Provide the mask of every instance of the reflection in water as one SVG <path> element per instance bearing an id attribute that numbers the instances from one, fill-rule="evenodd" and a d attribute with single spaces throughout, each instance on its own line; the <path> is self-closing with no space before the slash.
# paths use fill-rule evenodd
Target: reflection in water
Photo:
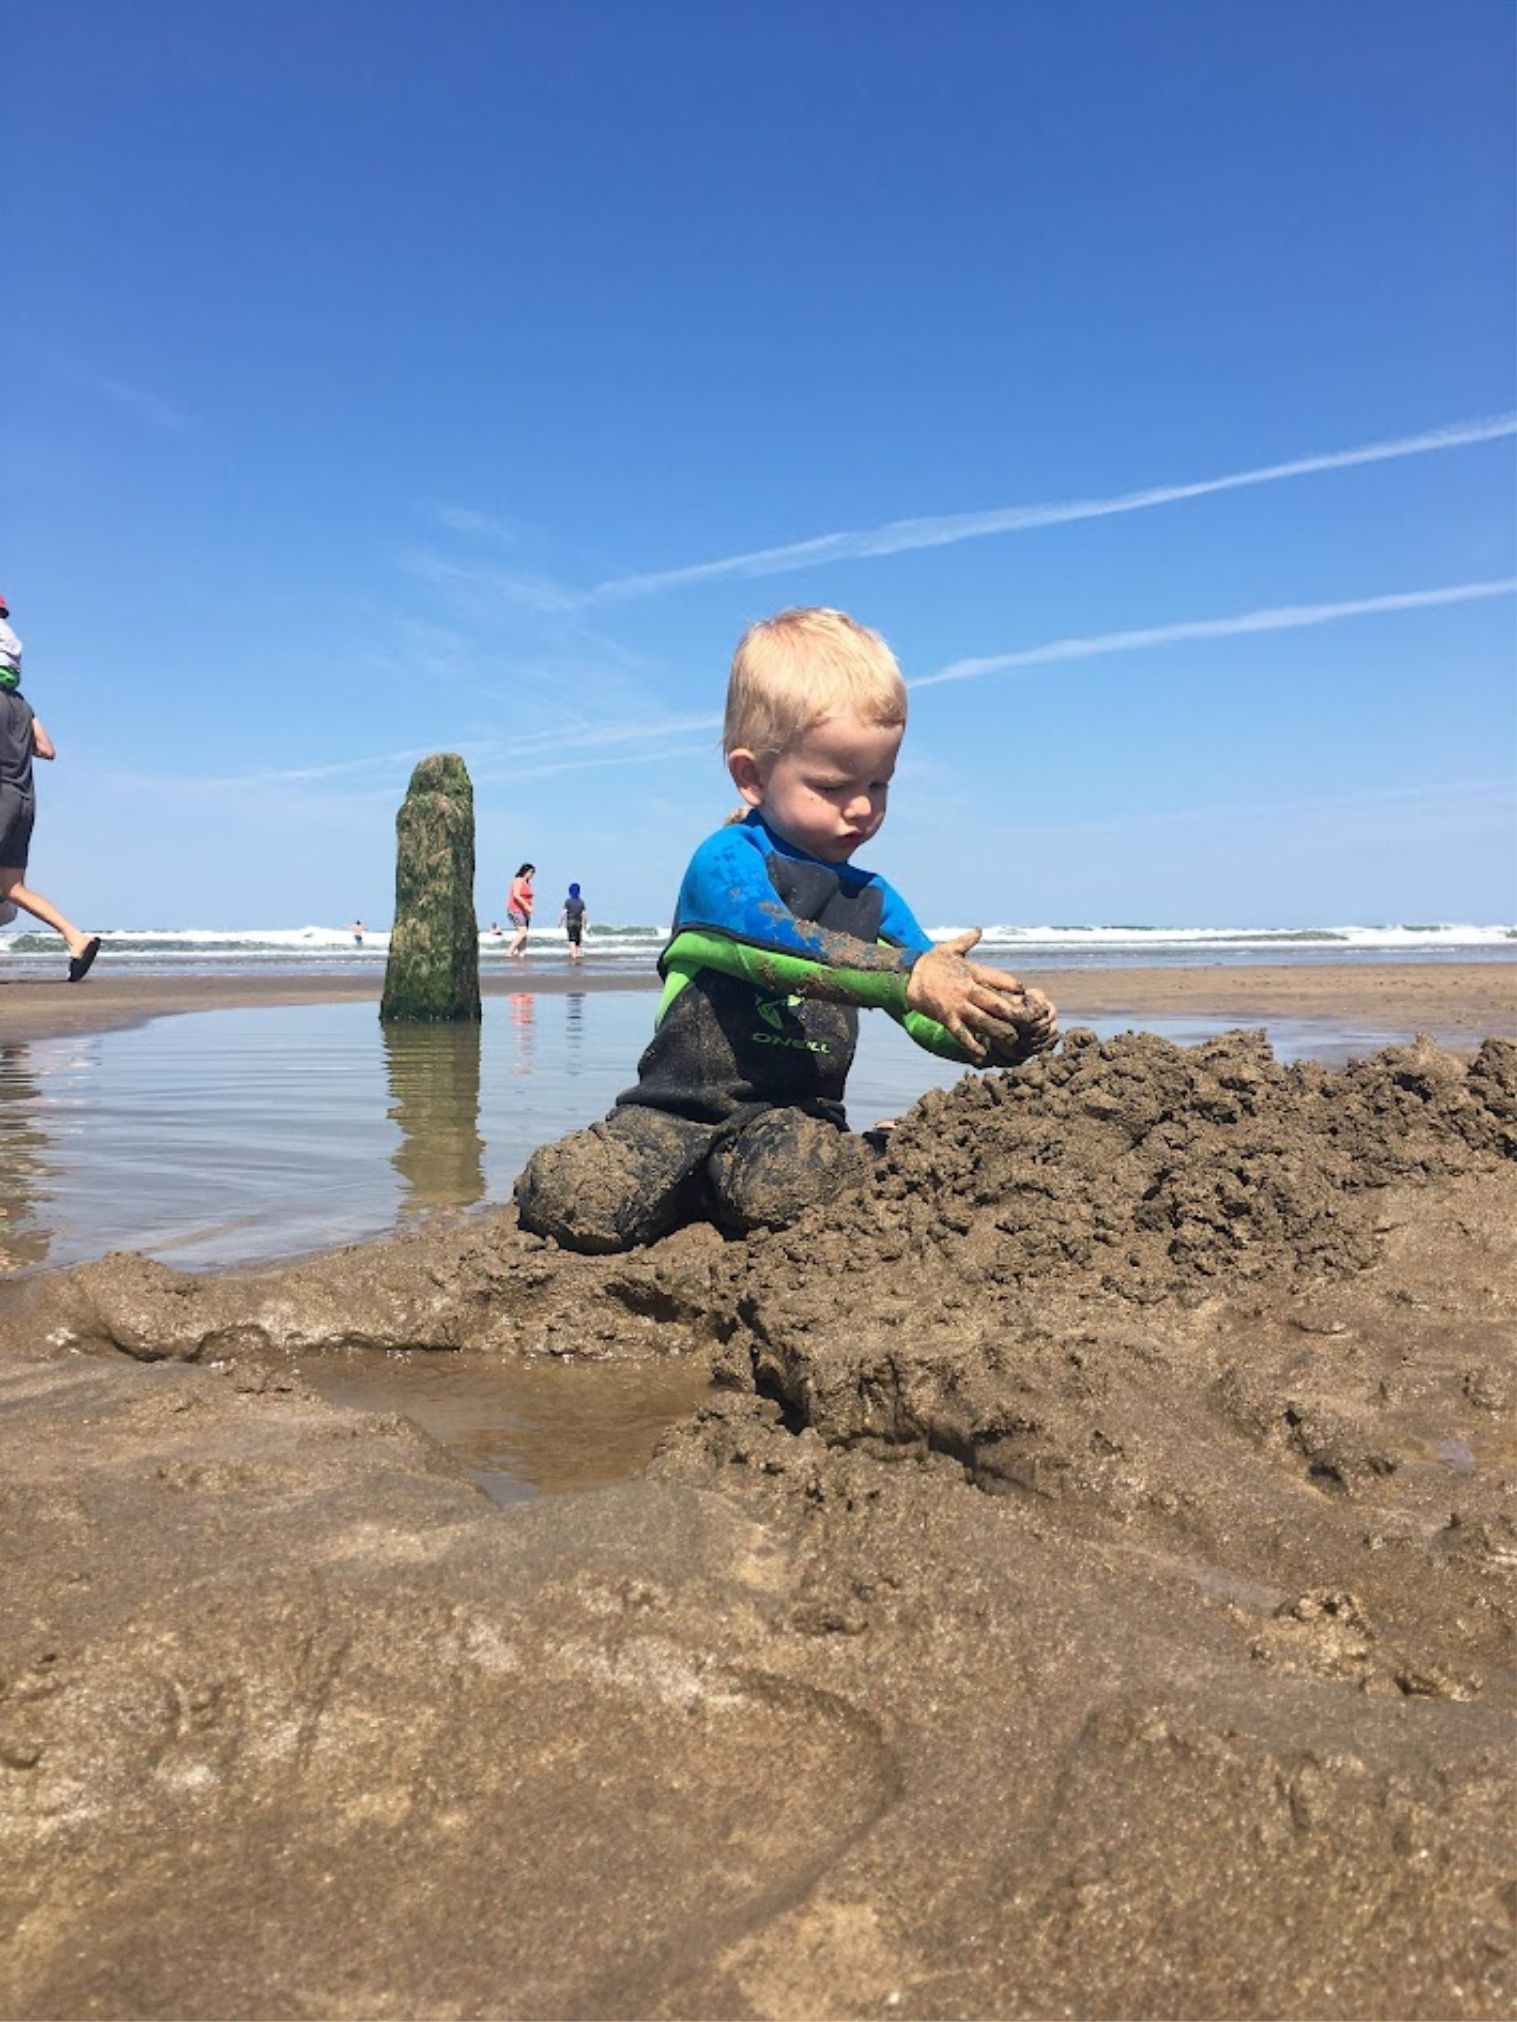
<path id="1" fill-rule="evenodd" d="M 467 1206 L 484 1196 L 483 1143 L 479 1130 L 480 1026 L 471 1020 L 454 1024 L 387 1024 L 382 1027 L 391 1100 L 388 1115 L 399 1127 L 402 1139 L 391 1160 L 403 1183 L 402 1210 L 409 1213 L 440 1206 Z"/>
<path id="2" fill-rule="evenodd" d="M 636 1364 L 522 1364 L 463 1351 L 396 1354 L 350 1351 L 310 1355 L 302 1360 L 303 1375 L 331 1402 L 412 1417 L 456 1456 L 485 1491 L 500 1503 L 591 1489 L 633 1478 L 645 1468 L 662 1434 L 710 1395 L 710 1372 L 703 1358 L 665 1358 Z"/>
<path id="3" fill-rule="evenodd" d="M 34 1120 L 42 1096 L 38 1081 L 29 1068 L 27 1045 L 18 1043 L 0 1047 L 0 1274 L 45 1261 L 51 1241 L 50 1230 L 33 1222 L 35 1196 L 44 1189 L 49 1170 L 43 1155 L 48 1140 Z"/>
<path id="4" fill-rule="evenodd" d="M 571 991 L 566 994 L 566 1049 L 565 1072 L 567 1076 L 576 1076 L 581 1072 L 584 1033 L 584 1002 L 586 993 L 582 991 Z"/>
<path id="5" fill-rule="evenodd" d="M 404 1209 L 505 1197 L 533 1149 L 606 1113 L 630 1081 L 652 1025 L 653 998 L 645 992 L 575 991 L 561 1014 L 552 996 L 492 999 L 481 1036 L 472 1025 L 380 1027 L 368 1003 L 321 1004 L 191 1013 L 126 1029 L 0 1046 L 0 1274 L 79 1261 L 121 1247 L 200 1267 L 232 1266 L 385 1233 Z M 928 1086 L 948 1086 L 961 1071 L 912 1047 L 888 1019 L 865 1020 L 848 1095 L 856 1129 L 906 1109 Z M 1401 1031 L 1366 1032 L 1327 1020 L 1269 1020 L 1269 1034 L 1280 1057 L 1337 1060 L 1405 1037 Z M 1142 1020 L 1159 1035 L 1189 1043 L 1224 1031 L 1228 1019 Z M 1115 1015 L 1094 1021 L 1103 1038 L 1134 1022 Z"/>
<path id="6" fill-rule="evenodd" d="M 532 1069 L 533 1042 L 535 1034 L 536 996 L 530 992 L 516 992 L 509 995 L 507 999 L 514 1043 L 514 1073 L 519 1076 L 530 1076 Z"/>

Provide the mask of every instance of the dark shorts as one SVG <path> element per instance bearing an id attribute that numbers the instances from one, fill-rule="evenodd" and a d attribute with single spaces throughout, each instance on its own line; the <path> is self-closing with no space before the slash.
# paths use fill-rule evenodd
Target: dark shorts
<path id="1" fill-rule="evenodd" d="M 30 842 L 35 818 L 35 797 L 11 785 L 0 785 L 0 867 L 25 870 L 28 863 Z"/>
<path id="2" fill-rule="evenodd" d="M 583 927 L 582 922 L 571 921 L 566 924 L 567 939 L 572 945 L 579 946 L 582 941 Z"/>

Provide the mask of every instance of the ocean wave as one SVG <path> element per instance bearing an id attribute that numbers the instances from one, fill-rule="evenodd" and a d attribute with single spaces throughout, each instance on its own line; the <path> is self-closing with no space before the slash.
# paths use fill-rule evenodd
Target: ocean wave
<path id="1" fill-rule="evenodd" d="M 1258 928 L 1140 925 L 1020 925 L 996 923 L 984 927 L 981 947 L 1056 957 L 1062 953 L 1138 957 L 1145 951 L 1172 956 L 1187 950 L 1239 953 L 1300 950 L 1456 952 L 1517 949 L 1517 924 L 1427 923 Z M 361 946 L 349 930 L 311 925 L 297 928 L 112 928 L 101 930 L 106 949 L 114 959 L 175 963 L 368 962 L 388 954 L 389 931 L 365 928 Z M 586 948 L 602 956 L 652 957 L 669 938 L 666 926 L 630 923 L 591 927 Z M 0 933 L 0 948 L 13 956 L 57 956 L 57 936 L 19 925 Z M 533 928 L 528 943 L 534 953 L 565 950 L 565 936 L 554 923 Z M 504 952 L 510 937 L 507 928 L 493 934 L 487 927 L 478 936 L 482 957 Z M 939 925 L 928 930 L 935 942 L 952 939 L 968 930 L 960 925 Z"/>
<path id="2" fill-rule="evenodd" d="M 987 925 L 983 930 L 984 944 L 1027 948 L 1116 949 L 1207 947 L 1264 948 L 1272 946 L 1341 946 L 1366 949 L 1499 947 L 1517 942 L 1517 926 L 1462 924 L 1349 925 L 1328 927 L 1172 927 L 1121 925 L 1055 926 Z M 963 927 L 937 926 L 928 929 L 934 940 L 950 939 L 969 930 Z"/>
<path id="3" fill-rule="evenodd" d="M 236 958 L 264 956 L 329 958 L 335 955 L 356 956 L 388 953 L 389 930 L 364 928 L 361 944 L 349 930 L 309 927 L 294 929 L 231 929 L 101 928 L 101 938 L 112 954 L 148 954 L 165 959 L 179 955 Z M 592 927 L 589 938 L 600 948 L 656 948 L 669 938 L 666 927 Z M 57 952 L 57 936 L 18 926 L 8 934 L 0 931 L 0 943 L 19 953 Z M 566 944 L 562 928 L 542 927 L 532 929 L 528 942 L 534 946 Z M 498 934 L 482 929 L 478 937 L 482 954 L 507 946 L 512 932 L 504 928 Z"/>

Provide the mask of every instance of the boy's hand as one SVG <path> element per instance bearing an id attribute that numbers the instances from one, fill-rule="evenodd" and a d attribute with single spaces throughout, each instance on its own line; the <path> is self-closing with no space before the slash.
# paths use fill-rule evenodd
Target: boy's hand
<path id="1" fill-rule="evenodd" d="M 1057 1037 L 1057 1014 L 1044 993 L 1026 987 L 1007 971 L 967 961 L 967 953 L 981 940 L 981 930 L 974 929 L 917 958 L 907 988 L 907 1006 L 942 1023 L 974 1062 L 1015 1063 L 1051 1046 Z"/>

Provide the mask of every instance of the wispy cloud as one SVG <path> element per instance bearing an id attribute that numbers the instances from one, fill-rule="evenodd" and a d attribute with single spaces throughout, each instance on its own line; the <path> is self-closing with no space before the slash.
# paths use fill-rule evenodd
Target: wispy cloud
<path id="1" fill-rule="evenodd" d="M 155 426 L 177 432 L 186 432 L 194 425 L 192 417 L 173 403 L 150 391 L 120 379 L 91 372 L 82 372 L 78 375 L 107 398 L 131 410 Z"/>
<path id="2" fill-rule="evenodd" d="M 401 557 L 402 566 L 418 578 L 451 590 L 471 593 L 491 604 L 514 606 L 538 613 L 569 613 L 579 610 L 585 599 L 548 578 L 531 572 L 506 570 L 492 565 L 460 563 L 428 551 L 415 551 Z"/>
<path id="3" fill-rule="evenodd" d="M 642 722 L 607 725 L 572 723 L 513 739 L 511 749 L 517 754 L 572 747 L 599 748 L 665 740 L 670 737 L 718 730 L 722 722 L 721 714 L 704 713 L 696 715 L 651 718 Z"/>
<path id="4" fill-rule="evenodd" d="M 475 784 L 490 785 L 550 777 L 560 774 L 633 765 L 646 765 L 695 756 L 711 757 L 710 743 L 686 743 L 669 746 L 663 745 L 634 752 L 623 752 L 597 758 L 564 760 L 523 767 L 514 766 L 480 775 Z"/>
<path id="5" fill-rule="evenodd" d="M 1137 829 L 1158 830 L 1204 824 L 1237 827 L 1323 815 L 1336 817 L 1390 811 L 1400 820 L 1431 821 L 1441 825 L 1451 820 L 1484 828 L 1510 820 L 1517 797 L 1517 787 L 1510 775 L 1463 780 L 1432 782 L 1244 804 L 1233 801 L 1178 807 L 1133 809 L 1114 816 L 1099 816 L 1060 822 L 1033 822 L 1005 824 L 998 832 L 999 836 L 1047 840 L 1104 834 L 1125 835 Z"/>
<path id="6" fill-rule="evenodd" d="M 230 776 L 116 774 L 115 784 L 162 797 L 252 796 L 264 806 L 293 799 L 310 808 L 393 800 L 403 770 L 431 752 L 451 749 L 463 756 L 479 786 L 595 769 L 647 765 L 710 752 L 709 740 L 722 721 L 716 713 L 653 716 L 612 724 L 572 718 L 540 731 L 487 740 L 435 740 L 427 745 L 292 768 L 257 769 Z M 1038 665 L 1079 660 L 1169 644 L 1301 628 L 1348 618 L 1458 604 L 1517 593 L 1517 577 L 1331 603 L 1277 607 L 1236 616 L 1059 640 L 1006 653 L 960 660 L 908 684 L 915 691 Z"/>
<path id="7" fill-rule="evenodd" d="M 1056 662 L 1074 661 L 1180 643 L 1318 626 L 1350 618 L 1458 604 L 1517 593 L 1517 577 L 1337 602 L 1268 608 L 1227 618 L 1177 622 L 1163 626 L 1064 639 L 999 654 L 962 659 L 909 683 L 913 691 Z"/>
<path id="8" fill-rule="evenodd" d="M 1517 414 L 1510 413 L 1192 481 L 1152 486 L 1103 498 L 1026 504 L 973 512 L 898 520 L 869 529 L 841 531 L 676 568 L 609 578 L 582 594 L 582 601 L 600 603 L 640 597 L 723 578 L 752 578 L 1030 530 L 1136 512 L 1221 493 L 1476 445 L 1517 435 Z"/>
<path id="9" fill-rule="evenodd" d="M 710 753 L 709 735 L 720 727 L 720 715 L 660 715 L 640 721 L 606 725 L 568 720 L 548 730 L 500 739 L 438 739 L 426 745 L 299 767 L 255 769 L 232 775 L 118 773 L 115 782 L 143 795 L 189 798 L 254 795 L 268 801 L 306 800 L 314 791 L 331 800 L 349 804 L 394 799 L 407 769 L 433 752 L 452 751 L 463 757 L 477 786 L 605 767 L 655 763 L 671 757 Z M 707 742 L 689 741 L 703 732 Z"/>
<path id="10" fill-rule="evenodd" d="M 436 519 L 449 530 L 467 537 L 488 541 L 503 547 L 516 547 L 520 538 L 516 529 L 504 521 L 470 508 L 447 506 L 438 506 L 433 509 Z"/>
<path id="11" fill-rule="evenodd" d="M 473 764 L 490 762 L 510 747 L 494 742 L 440 740 L 421 746 L 302 767 L 282 768 L 258 768 L 231 775 L 116 773 L 116 781 L 156 795 L 200 796 L 253 791 L 264 793 L 294 791 L 378 773 L 394 774 L 438 751 L 454 751 Z M 388 793 L 393 789 L 389 784 L 374 791 Z"/>

